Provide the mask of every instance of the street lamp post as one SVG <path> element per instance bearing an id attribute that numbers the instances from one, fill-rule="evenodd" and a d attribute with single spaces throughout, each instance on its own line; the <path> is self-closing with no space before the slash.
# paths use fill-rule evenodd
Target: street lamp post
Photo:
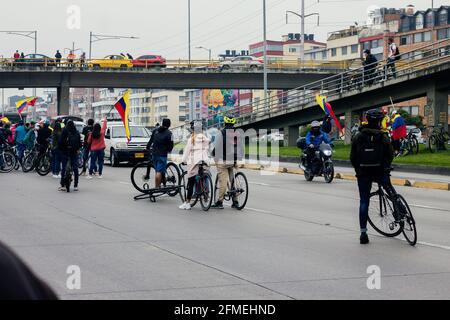
<path id="1" fill-rule="evenodd" d="M 191 0 L 188 0 L 188 54 L 189 68 L 191 65 Z"/>
<path id="2" fill-rule="evenodd" d="M 209 63 L 211 63 L 212 57 L 212 49 L 209 49 L 202 46 L 195 47 L 198 49 L 203 49 L 209 52 Z"/>
<path id="3" fill-rule="evenodd" d="M 92 44 L 95 42 L 103 41 L 108 40 L 131 39 L 139 39 L 138 37 L 130 36 L 107 35 L 95 34 L 94 34 L 91 30 L 90 34 L 89 43 L 89 60 L 93 59 L 92 58 Z M 93 88 L 91 88 L 90 91 L 90 111 L 92 114 L 92 118 L 93 116 L 93 112 L 92 108 L 93 102 Z"/>
<path id="4" fill-rule="evenodd" d="M 263 79 L 264 85 L 264 94 L 265 108 L 267 105 L 268 84 L 267 65 L 267 23 L 266 19 L 267 15 L 266 8 L 266 0 L 263 0 L 263 42 L 264 50 L 263 48 L 264 60 L 264 77 L 263 75 L 264 81 Z"/>
<path id="5" fill-rule="evenodd" d="M 38 53 L 37 52 L 37 31 L 0 31 L 0 33 L 5 33 L 7 34 L 20 36 L 29 38 L 34 40 L 34 54 Z M 35 119 L 36 113 L 36 108 L 33 108 L 33 116 L 32 114 L 33 119 Z M 36 96 L 36 88 L 33 88 L 33 96 Z"/>

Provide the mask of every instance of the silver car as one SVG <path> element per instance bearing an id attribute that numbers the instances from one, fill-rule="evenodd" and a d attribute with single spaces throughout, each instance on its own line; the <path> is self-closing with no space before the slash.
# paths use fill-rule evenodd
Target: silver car
<path id="1" fill-rule="evenodd" d="M 256 58 L 251 56 L 239 56 L 229 60 L 225 60 L 221 62 L 219 66 L 221 70 L 240 69 L 244 69 L 257 70 L 263 68 L 264 64 L 262 60 Z"/>

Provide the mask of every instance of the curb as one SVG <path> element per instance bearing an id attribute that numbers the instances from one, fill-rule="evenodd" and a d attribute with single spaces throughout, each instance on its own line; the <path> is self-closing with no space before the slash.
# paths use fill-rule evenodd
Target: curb
<path id="1" fill-rule="evenodd" d="M 391 178 L 391 184 L 398 186 L 402 186 L 416 188 L 438 190 L 450 191 L 450 183 L 445 183 L 426 181 L 412 181 L 405 179 Z M 303 175 L 304 173 L 303 169 L 280 167 L 275 168 L 271 167 L 266 168 L 262 165 L 254 164 L 240 164 L 239 167 L 240 168 L 259 171 L 265 171 L 290 174 Z M 356 176 L 352 175 L 339 173 L 335 173 L 335 179 L 350 181 L 355 181 L 357 180 Z M 180 161 L 182 157 L 173 157 L 172 155 L 171 160 L 174 161 Z M 212 166 L 216 166 L 213 163 Z"/>

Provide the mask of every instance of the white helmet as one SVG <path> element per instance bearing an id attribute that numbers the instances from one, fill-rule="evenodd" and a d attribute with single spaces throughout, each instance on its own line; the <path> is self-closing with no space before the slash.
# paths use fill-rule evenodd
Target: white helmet
<path id="1" fill-rule="evenodd" d="M 392 118 L 394 116 L 398 113 L 398 111 L 394 109 L 395 110 L 392 110 L 391 114 Z"/>
<path id="2" fill-rule="evenodd" d="M 311 128 L 320 127 L 321 126 L 319 121 L 313 121 L 311 124 Z"/>

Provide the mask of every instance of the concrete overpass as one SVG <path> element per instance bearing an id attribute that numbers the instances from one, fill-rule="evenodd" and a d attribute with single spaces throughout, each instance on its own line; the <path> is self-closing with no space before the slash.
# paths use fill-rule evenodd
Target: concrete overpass
<path id="1" fill-rule="evenodd" d="M 450 93 L 450 39 L 430 46 L 429 50 L 418 52 L 416 57 L 410 53 L 411 58 L 402 60 L 402 65 L 397 67 L 397 79 L 388 79 L 385 72 L 379 73 L 373 84 L 368 85 L 367 79 L 363 79 L 363 69 L 345 72 L 307 85 L 287 92 L 278 97 L 273 97 L 256 105 L 246 106 L 241 106 L 235 110 L 240 116 L 238 121 L 240 127 L 245 128 L 283 129 L 286 143 L 293 146 L 298 136 L 298 127 L 309 123 L 313 120 L 321 119 L 324 114 L 315 101 L 315 96 L 319 93 L 326 96 L 338 116 L 345 115 L 346 127 L 351 127 L 357 112 L 390 104 L 390 96 L 396 103 L 420 97 L 427 97 L 426 115 L 430 123 L 434 125 L 441 124 L 448 130 L 448 97 Z M 345 141 L 350 142 L 350 133 L 348 129 Z M 252 112 L 244 113 L 240 110 L 249 110 L 251 107 Z"/>
<path id="2" fill-rule="evenodd" d="M 20 68 L 0 68 L 0 88 L 57 88 L 58 98 L 58 114 L 67 114 L 69 110 L 69 96 L 70 88 L 140 88 L 163 89 L 211 89 L 215 88 L 228 89 L 263 89 L 263 71 L 231 70 L 224 71 L 214 70 L 173 70 L 169 69 L 161 70 L 75 70 L 60 68 L 47 68 L 24 69 Z M 286 71 L 278 70 L 268 72 L 268 85 L 270 89 L 279 89 L 286 90 L 294 88 L 300 85 L 323 79 L 340 72 L 336 69 L 309 69 L 300 71 Z"/>

